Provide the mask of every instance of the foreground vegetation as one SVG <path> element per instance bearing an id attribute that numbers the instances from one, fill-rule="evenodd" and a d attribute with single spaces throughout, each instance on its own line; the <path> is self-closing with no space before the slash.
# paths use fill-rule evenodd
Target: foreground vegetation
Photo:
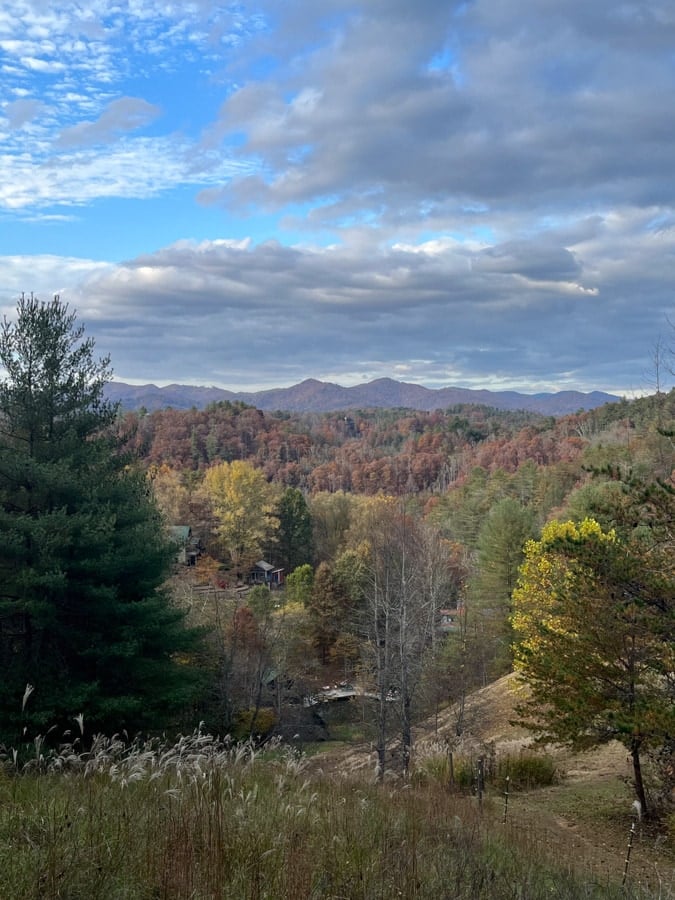
<path id="1" fill-rule="evenodd" d="M 436 781 L 374 785 L 372 781 L 309 776 L 301 756 L 276 744 L 257 752 L 248 744 L 233 746 L 196 733 L 171 745 L 143 744 L 127 747 L 121 741 L 98 739 L 87 753 L 70 744 L 46 759 L 36 744 L 34 758 L 19 767 L 8 758 L 0 776 L 0 896 L 19 898 L 242 898 L 322 898 L 431 898 L 490 898 L 667 898 L 673 896 L 673 885 L 659 884 L 657 890 L 604 874 L 581 854 L 553 845 L 534 829 L 515 828 L 504 820 L 502 800 L 486 798 L 480 807 L 475 797 L 450 793 Z"/>

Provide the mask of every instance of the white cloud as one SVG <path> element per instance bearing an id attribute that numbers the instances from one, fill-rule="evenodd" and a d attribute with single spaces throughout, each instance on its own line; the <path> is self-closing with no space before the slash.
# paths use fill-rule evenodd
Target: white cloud
<path id="1" fill-rule="evenodd" d="M 523 278 L 518 254 L 500 255 L 500 268 L 466 268 L 466 248 L 449 249 L 442 255 L 399 250 L 382 251 L 375 262 L 369 252 L 343 248 L 308 250 L 244 241 L 182 241 L 119 266 L 71 261 L 60 272 L 53 261 L 41 261 L 41 274 L 50 292 L 57 289 L 78 309 L 103 351 L 111 353 L 119 379 L 166 380 L 244 388 L 289 384 L 308 376 L 350 384 L 387 375 L 418 383 L 540 390 L 564 387 L 627 393 L 641 388 L 654 342 L 667 325 L 656 278 L 642 282 L 641 304 L 636 302 L 626 269 L 617 276 L 612 264 L 613 242 L 604 237 L 578 253 L 577 268 L 595 270 L 598 294 L 588 295 L 560 272 L 546 280 Z M 527 248 L 534 268 L 556 259 L 550 237 Z M 627 267 L 656 252 L 651 236 L 644 236 Z M 675 236 L 670 234 L 668 246 L 675 253 Z"/>
<path id="2" fill-rule="evenodd" d="M 162 197 L 160 221 L 140 215 L 132 221 L 140 249 L 122 254 L 111 237 L 109 258 L 132 257 L 128 264 L 78 273 L 67 262 L 64 289 L 86 303 L 121 375 L 209 382 L 255 378 L 271 385 L 311 375 L 345 381 L 406 371 L 408 379 L 518 386 L 552 384 L 630 391 L 672 311 L 675 216 L 675 123 L 670 106 L 674 83 L 675 14 L 670 0 L 616 5 L 612 0 L 512 0 L 466 3 L 461 0 L 260 0 L 256 12 L 203 0 L 187 3 L 93 0 L 84 7 L 75 0 L 17 0 L 15 12 L 0 8 L 0 34 L 6 102 L 0 122 L 0 224 L 36 222 L 37 235 L 65 245 L 73 207 L 95 234 L 100 199 Z M 167 213 L 174 190 L 184 212 L 199 197 L 189 220 Z"/>
<path id="3" fill-rule="evenodd" d="M 28 69 L 38 73 L 59 74 L 65 71 L 66 67 L 64 63 L 54 60 L 47 60 L 40 58 L 29 56 L 21 56 L 20 63 Z"/>
<path id="4" fill-rule="evenodd" d="M 0 189 L 0 207 L 8 211 L 64 204 L 78 204 L 109 196 L 149 196 L 181 184 L 225 184 L 234 170 L 251 169 L 248 163 L 229 164 L 223 153 L 215 162 L 212 155 L 198 151 L 188 134 L 175 135 L 171 126 L 161 136 L 130 142 L 124 135 L 154 125 L 161 111 L 158 103 L 123 90 L 130 77 L 152 89 L 155 74 L 185 70 L 189 78 L 201 77 L 206 84 L 209 68 L 218 59 L 228 30 L 246 31 L 246 21 L 227 10 L 208 3 L 180 4 L 139 1 L 110 5 L 102 0 L 94 0 L 84 9 L 79 3 L 60 0 L 47 6 L 37 0 L 19 0 L 11 16 L 0 9 L 0 47 L 4 54 L 4 88 L 20 100 L 5 106 L 4 113 L 12 130 L 30 123 L 35 126 L 18 137 L 11 132 L 0 136 L 0 153 L 6 166 Z M 93 148 L 86 153 L 62 153 L 73 148 Z M 118 141 L 115 150 L 105 146 Z"/>
<path id="5" fill-rule="evenodd" d="M 94 122 L 80 122 L 62 131 L 56 142 L 59 147 L 69 147 L 108 142 L 121 134 L 138 129 L 152 122 L 161 112 L 159 108 L 139 98 L 129 97 L 122 97 L 110 102 L 100 117 Z"/>
<path id="6" fill-rule="evenodd" d="M 193 171 L 189 145 L 180 143 L 178 138 L 127 138 L 102 151 L 96 149 L 65 152 L 56 157 L 41 161 L 9 156 L 0 157 L 4 171 L 4 178 L 0 185 L 0 206 L 10 210 L 27 210 L 54 205 L 69 206 L 85 204 L 104 197 L 140 198 L 153 196 L 178 185 L 189 184 L 201 185 L 210 181 L 222 182 L 241 169 L 242 164 L 223 159 L 208 172 Z"/>

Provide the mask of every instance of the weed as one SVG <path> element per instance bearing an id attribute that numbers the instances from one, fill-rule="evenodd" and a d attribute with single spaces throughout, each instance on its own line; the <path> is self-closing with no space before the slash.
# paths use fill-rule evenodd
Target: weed
<path id="1" fill-rule="evenodd" d="M 508 775 L 510 788 L 516 790 L 522 789 L 529 790 L 537 787 L 548 786 L 556 783 L 559 777 L 554 759 L 546 753 L 537 753 L 530 751 L 522 751 L 516 755 L 505 755 L 497 758 L 496 771 L 494 778 L 496 783 L 503 783 Z"/>

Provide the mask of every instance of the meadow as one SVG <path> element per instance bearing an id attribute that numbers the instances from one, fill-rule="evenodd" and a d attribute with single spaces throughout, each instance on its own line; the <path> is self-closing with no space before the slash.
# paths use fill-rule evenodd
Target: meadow
<path id="1" fill-rule="evenodd" d="M 621 877 L 622 858 L 605 868 L 579 845 L 555 835 L 533 816 L 507 816 L 500 789 L 487 790 L 480 803 L 474 794 L 449 791 L 443 772 L 436 777 L 427 763 L 425 775 L 406 782 L 394 778 L 378 786 L 367 773 L 344 775 L 334 766 L 331 773 L 309 768 L 306 756 L 275 742 L 257 750 L 251 743 L 237 745 L 197 732 L 173 742 L 132 742 L 98 737 L 86 751 L 76 741 L 48 754 L 38 739 L 27 757 L 7 753 L 0 775 L 0 897 L 85 900 L 179 900 L 217 898 L 232 900 L 368 900 L 398 898 L 477 900 L 617 898 L 669 900 L 674 885 L 655 878 L 652 883 Z"/>

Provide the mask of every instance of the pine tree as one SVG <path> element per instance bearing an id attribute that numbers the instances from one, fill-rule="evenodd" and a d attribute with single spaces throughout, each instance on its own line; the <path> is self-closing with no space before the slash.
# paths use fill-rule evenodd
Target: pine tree
<path id="1" fill-rule="evenodd" d="M 0 332 L 0 363 L 5 373 L 0 382 L 0 664 L 4 675 L 0 684 L 0 741 L 15 742 L 27 727 L 30 734 L 56 726 L 56 733 L 82 713 L 87 729 L 109 731 L 154 729 L 187 702 L 196 681 L 189 666 L 176 660 L 195 646 L 197 634 L 185 628 L 182 613 L 172 607 L 162 588 L 172 555 L 143 475 L 123 451 L 121 438 L 115 433 L 116 409 L 104 399 L 104 387 L 111 374 L 108 359 L 94 359 L 94 343 L 59 298 L 44 304 L 32 296 L 19 299 L 16 321 L 4 320 Z M 28 684 L 34 688 L 22 714 L 21 699 Z"/>
<path id="2" fill-rule="evenodd" d="M 300 566 L 312 562 L 312 522 L 307 503 L 304 496 L 298 488 L 287 488 L 281 496 L 278 508 L 279 527 L 278 538 L 278 546 L 280 557 L 280 563 L 285 567 L 287 572 L 291 572 Z"/>
<path id="3" fill-rule="evenodd" d="M 513 635 L 508 621 L 511 610 L 511 596 L 517 582 L 519 568 L 523 560 L 523 548 L 526 540 L 533 536 L 534 526 L 531 511 L 512 498 L 504 498 L 495 504 L 485 519 L 478 535 L 477 548 L 476 573 L 469 583 L 469 605 L 472 622 L 479 630 L 482 638 L 480 653 L 486 680 L 497 677 L 510 669 Z"/>

